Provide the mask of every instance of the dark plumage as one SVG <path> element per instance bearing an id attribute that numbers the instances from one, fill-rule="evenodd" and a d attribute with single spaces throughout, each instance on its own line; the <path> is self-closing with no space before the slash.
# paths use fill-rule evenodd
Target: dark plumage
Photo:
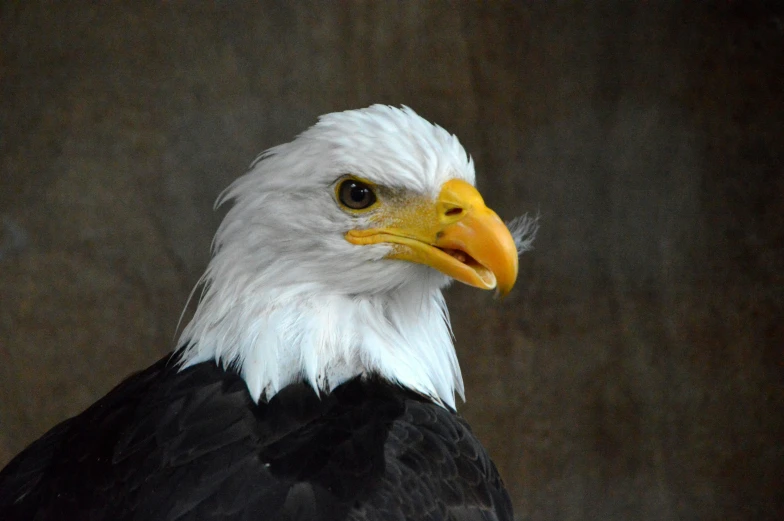
<path id="1" fill-rule="evenodd" d="M 207 362 L 180 371 L 169 357 L 126 380 L 85 412 L 58 425 L 20 454 L 0 474 L 0 520 L 17 520 L 249 520 L 295 520 L 512 519 L 511 504 L 492 462 L 465 422 L 456 413 L 377 377 L 351 379 L 327 395 L 317 396 L 309 385 L 300 383 L 287 386 L 266 403 L 254 404 L 241 377 Z"/>

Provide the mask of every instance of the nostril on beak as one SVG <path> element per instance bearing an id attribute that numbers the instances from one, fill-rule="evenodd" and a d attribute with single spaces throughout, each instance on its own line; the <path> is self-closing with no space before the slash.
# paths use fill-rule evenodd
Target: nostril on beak
<path id="1" fill-rule="evenodd" d="M 461 215 L 463 211 L 463 209 L 459 207 L 454 207 L 456 208 L 451 208 L 445 212 L 445 215 L 449 217 Z"/>

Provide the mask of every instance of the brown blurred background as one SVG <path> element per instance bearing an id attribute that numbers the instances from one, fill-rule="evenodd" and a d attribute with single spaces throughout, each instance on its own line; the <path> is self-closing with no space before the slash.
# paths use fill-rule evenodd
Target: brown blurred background
<path id="1" fill-rule="evenodd" d="M 672 2 L 391 3 L 123 4 L 91 8 L 80 2 L 3 2 L 0 17 L 0 465 L 57 422 L 82 410 L 131 372 L 147 366 L 172 348 L 178 318 L 188 295 L 206 265 L 211 237 L 221 217 L 210 208 L 218 193 L 265 148 L 290 139 L 323 113 L 375 103 L 406 104 L 458 135 L 476 161 L 480 190 L 502 217 L 539 212 L 541 229 L 534 251 L 523 257 L 518 288 L 502 303 L 467 287 L 448 292 L 467 390 L 465 413 L 506 477 L 520 520 L 784 519 L 784 27 L 782 2 L 726 1 L 695 6 Z"/>

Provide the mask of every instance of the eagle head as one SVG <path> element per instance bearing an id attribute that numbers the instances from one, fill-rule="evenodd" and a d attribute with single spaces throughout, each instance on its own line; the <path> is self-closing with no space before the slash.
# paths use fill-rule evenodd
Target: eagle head
<path id="1" fill-rule="evenodd" d="M 452 280 L 506 294 L 517 280 L 518 254 L 529 246 L 536 224 L 528 218 L 515 221 L 511 231 L 485 203 L 475 187 L 474 165 L 456 137 L 420 117 L 412 109 L 375 105 L 365 109 L 328 114 L 293 141 L 267 150 L 220 196 L 218 203 L 233 202 L 215 236 L 213 257 L 202 279 L 203 293 L 196 312 L 180 337 L 181 357 L 184 366 L 211 360 L 241 372 L 254 399 L 268 399 L 288 383 L 305 380 L 319 392 L 327 392 L 349 378 L 374 373 L 454 408 L 454 395 L 464 391 L 441 289 Z"/>

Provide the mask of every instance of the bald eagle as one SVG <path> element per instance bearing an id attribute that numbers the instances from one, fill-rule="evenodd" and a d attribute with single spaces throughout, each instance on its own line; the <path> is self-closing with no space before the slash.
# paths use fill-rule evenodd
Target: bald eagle
<path id="1" fill-rule="evenodd" d="M 203 291 L 193 318 L 184 328 L 174 353 L 124 381 L 86 411 L 56 426 L 11 461 L 0 474 L 0 519 L 5 520 L 421 520 L 512 520 L 511 502 L 495 467 L 465 421 L 455 411 L 455 394 L 463 396 L 463 383 L 452 340 L 448 314 L 441 291 L 452 279 L 483 289 L 507 293 L 516 281 L 519 254 L 532 239 L 532 221 L 523 219 L 507 227 L 485 204 L 474 186 L 474 165 L 456 138 L 408 109 L 378 106 L 327 115 L 293 141 L 267 150 L 217 200 L 234 202 L 215 235 L 212 258 L 200 283 Z"/>

